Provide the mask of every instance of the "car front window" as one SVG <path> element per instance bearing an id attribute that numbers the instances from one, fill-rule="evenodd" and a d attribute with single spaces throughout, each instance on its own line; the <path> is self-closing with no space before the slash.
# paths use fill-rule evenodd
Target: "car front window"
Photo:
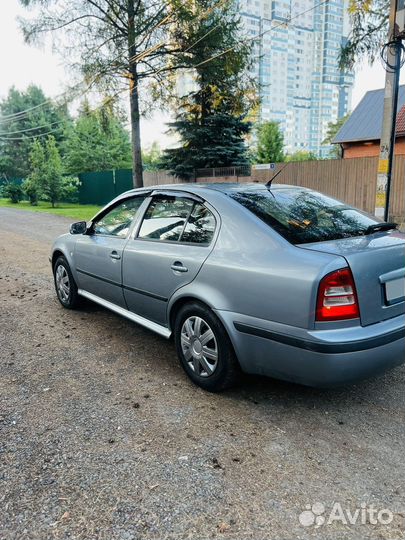
<path id="1" fill-rule="evenodd" d="M 145 199 L 145 197 L 136 197 L 124 201 L 116 206 L 93 224 L 93 233 L 97 235 L 105 235 L 125 238 L 128 233 L 130 226 L 138 211 L 142 203 Z"/>

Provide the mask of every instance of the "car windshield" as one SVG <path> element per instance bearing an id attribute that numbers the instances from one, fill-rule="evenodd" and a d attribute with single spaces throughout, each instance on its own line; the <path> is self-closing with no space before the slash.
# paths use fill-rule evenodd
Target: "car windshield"
<path id="1" fill-rule="evenodd" d="M 265 189 L 254 191 L 240 191 L 230 192 L 229 196 L 242 205 L 270 226 L 290 242 L 296 244 L 332 240 L 364 235 L 369 226 L 380 222 L 352 207 L 345 205 L 339 201 L 314 191 L 286 188 L 278 188 L 276 189 Z"/>

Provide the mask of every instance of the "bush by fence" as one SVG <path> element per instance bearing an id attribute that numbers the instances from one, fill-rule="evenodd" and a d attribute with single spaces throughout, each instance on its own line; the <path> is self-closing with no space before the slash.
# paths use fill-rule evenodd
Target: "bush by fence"
<path id="1" fill-rule="evenodd" d="M 265 183 L 280 171 L 275 182 L 308 187 L 322 192 L 369 212 L 374 214 L 375 204 L 377 167 L 378 158 L 374 157 L 361 158 L 281 163 L 277 164 L 275 170 L 251 170 L 251 175 L 244 169 L 232 168 L 209 170 L 206 176 L 202 176 L 203 171 L 198 171 L 197 182 L 256 182 Z M 133 187 L 132 173 L 131 169 L 78 174 L 80 182 L 79 193 L 79 203 L 84 204 L 93 204 L 104 205 L 118 195 Z M 398 221 L 405 222 L 405 156 L 400 155 L 395 158 L 393 179 L 391 195 L 391 217 Z M 144 185 L 148 186 L 179 183 L 179 180 L 166 171 L 158 171 L 148 172 L 144 171 Z M 16 182 L 21 184 L 21 178 Z"/>

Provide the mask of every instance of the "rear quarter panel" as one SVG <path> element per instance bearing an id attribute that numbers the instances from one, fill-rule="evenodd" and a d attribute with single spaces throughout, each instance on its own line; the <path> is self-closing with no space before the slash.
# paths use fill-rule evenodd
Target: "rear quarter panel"
<path id="1" fill-rule="evenodd" d="M 340 256 L 303 250 L 292 245 L 243 207 L 221 194 L 217 201 L 211 201 L 221 216 L 222 226 L 214 248 L 194 281 L 176 293 L 169 303 L 169 307 L 182 296 L 192 296 L 201 299 L 214 309 L 230 311 L 262 319 L 304 328 L 313 328 L 318 284 L 322 276 L 336 269 L 346 266 L 346 260 Z"/>

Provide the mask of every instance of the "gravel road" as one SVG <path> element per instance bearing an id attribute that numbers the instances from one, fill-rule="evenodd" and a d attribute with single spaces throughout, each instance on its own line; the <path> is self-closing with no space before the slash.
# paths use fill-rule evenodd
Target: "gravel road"
<path id="1" fill-rule="evenodd" d="M 265 540 L 282 539 L 398 539 L 404 537 L 405 481 L 404 453 L 405 369 L 401 367 L 381 377 L 339 390 L 320 391 L 271 380 L 245 377 L 241 387 L 219 395 L 208 394 L 191 384 L 178 365 L 173 344 L 89 302 L 81 311 L 65 311 L 56 300 L 48 257 L 52 238 L 67 230 L 69 221 L 61 217 L 0 208 L 0 539 L 59 539 L 110 540 L 212 538 Z M 359 516 L 354 526 L 347 521 L 347 511 L 365 511 L 372 505 L 379 510 L 386 509 L 393 513 L 391 522 L 372 524 Z M 326 507 L 317 526 L 308 524 L 312 514 L 305 513 L 300 524 L 299 514 L 317 502 Z M 330 523 L 330 510 L 338 502 L 344 515 Z"/>

